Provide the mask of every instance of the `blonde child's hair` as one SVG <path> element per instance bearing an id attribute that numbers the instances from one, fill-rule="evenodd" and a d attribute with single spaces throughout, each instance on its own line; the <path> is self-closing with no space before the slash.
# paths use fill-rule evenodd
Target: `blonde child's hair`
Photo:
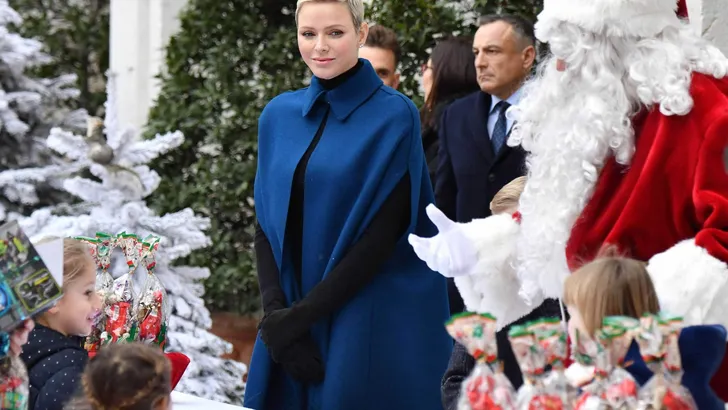
<path id="1" fill-rule="evenodd" d="M 584 326 L 591 337 L 600 328 L 604 317 L 618 315 L 638 318 L 647 313 L 657 314 L 660 310 L 658 298 L 644 262 L 628 258 L 617 256 L 615 251 L 611 248 L 605 250 L 599 257 L 592 262 L 585 265 L 567 277 L 564 286 L 564 295 L 563 300 L 565 304 L 575 306 L 578 310 L 582 318 Z"/>
<path id="2" fill-rule="evenodd" d="M 346 5 L 352 17 L 355 29 L 359 30 L 364 20 L 364 16 L 365 12 L 364 5 L 362 0 L 298 0 L 297 2 L 295 16 L 296 24 L 298 24 L 298 16 L 302 6 L 307 3 L 342 3 Z"/>
<path id="3" fill-rule="evenodd" d="M 69 238 L 63 238 L 63 286 L 65 288 L 69 284 L 74 282 L 81 275 L 83 271 L 89 267 L 89 264 L 94 265 L 93 259 L 86 244 L 78 240 Z M 45 237 L 36 243 L 41 244 L 61 239 L 57 237 Z"/>
<path id="4" fill-rule="evenodd" d="M 95 357 L 91 359 L 85 369 L 81 380 L 82 392 L 66 406 L 64 410 L 90 409 L 94 410 L 111 409 L 124 410 L 151 409 L 162 400 L 171 394 L 171 364 L 160 348 L 140 343 L 129 343 L 127 344 L 113 344 L 101 349 Z"/>
<path id="5" fill-rule="evenodd" d="M 507 184 L 497 192 L 490 203 L 490 209 L 492 214 L 501 214 L 517 208 L 520 197 L 524 190 L 526 182 L 526 178 L 524 175 L 513 180 Z"/>

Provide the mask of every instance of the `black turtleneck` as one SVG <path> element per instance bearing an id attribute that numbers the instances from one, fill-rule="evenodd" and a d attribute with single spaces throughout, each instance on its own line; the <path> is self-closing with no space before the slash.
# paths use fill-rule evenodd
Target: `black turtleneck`
<path id="1" fill-rule="evenodd" d="M 360 59 L 355 66 L 343 73 L 331 79 L 324 79 L 318 78 L 319 83 L 327 90 L 331 90 L 337 87 L 342 84 L 347 80 L 355 75 L 363 66 L 363 63 Z"/>
<path id="2" fill-rule="evenodd" d="M 347 252 L 336 267 L 318 284 L 305 297 L 299 304 L 307 307 L 307 312 L 311 312 L 310 322 L 314 322 L 340 308 L 372 280 L 395 249 L 396 245 L 407 230 L 410 218 L 411 183 L 409 174 L 405 174 L 378 211 L 361 237 Z M 305 171 L 312 154 L 323 135 L 331 107 L 327 105 L 326 112 L 313 140 L 296 167 L 293 178 L 286 228 L 286 237 L 284 245 L 291 255 L 297 281 L 301 287 L 301 275 L 303 239 Z M 269 241 L 258 223 L 255 235 L 255 245 L 259 282 L 263 307 L 265 313 L 291 306 L 280 287 L 279 272 Z M 356 74 L 364 65 L 360 60 L 353 68 L 334 78 L 326 80 L 318 80 L 326 90 L 331 90 L 339 86 Z"/>

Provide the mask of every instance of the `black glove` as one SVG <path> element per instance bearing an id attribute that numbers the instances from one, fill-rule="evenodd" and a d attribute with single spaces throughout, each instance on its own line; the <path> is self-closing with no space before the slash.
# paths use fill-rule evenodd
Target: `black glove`
<path id="1" fill-rule="evenodd" d="M 324 381 L 325 373 L 324 363 L 317 345 L 309 333 L 294 341 L 292 344 L 282 351 L 280 356 L 276 358 L 272 356 L 273 360 L 277 362 L 282 366 L 284 371 L 294 379 L 305 384 L 319 384 Z"/>
<path id="2" fill-rule="evenodd" d="M 296 340 L 300 339 L 308 333 L 310 326 L 307 321 L 301 319 L 300 310 L 294 308 L 285 308 L 272 311 L 266 314 L 260 322 L 259 327 L 261 338 L 266 345 L 272 357 L 281 356 L 285 350 L 289 348 Z"/>

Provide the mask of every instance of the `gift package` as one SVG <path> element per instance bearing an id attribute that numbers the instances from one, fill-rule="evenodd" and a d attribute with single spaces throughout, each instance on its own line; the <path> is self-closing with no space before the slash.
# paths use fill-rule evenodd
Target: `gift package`
<path id="1" fill-rule="evenodd" d="M 9 355 L 10 345 L 10 333 L 25 321 L 41 314 L 53 306 L 62 296 L 62 258 L 59 266 L 57 262 L 62 254 L 62 241 L 58 240 L 37 246 L 32 243 L 16 221 L 11 221 L 0 226 L 0 410 L 27 410 L 29 395 L 29 382 L 27 370 L 20 357 Z"/>
<path id="2" fill-rule="evenodd" d="M 455 340 L 464 346 L 477 363 L 468 378 L 463 381 L 458 407 L 459 410 L 508 409 L 514 409 L 516 404 L 516 394 L 512 385 L 503 372 L 497 361 L 496 320 L 493 316 L 486 314 L 462 313 L 451 318 L 446 325 L 446 329 Z"/>
<path id="3" fill-rule="evenodd" d="M 163 348 L 166 342 L 166 334 L 169 312 L 166 292 L 155 272 L 156 261 L 155 255 L 159 247 L 160 238 L 152 235 L 141 239 L 136 235 L 123 232 L 115 236 L 104 233 L 97 233 L 95 238 L 81 237 L 75 238 L 86 243 L 98 266 L 96 289 L 102 301 L 102 308 L 97 318 L 91 335 L 86 338 L 85 347 L 92 355 L 102 346 L 114 343 L 139 342 L 158 345 Z M 123 251 L 128 271 L 114 280 L 109 272 L 112 253 L 117 247 Z M 145 275 L 137 269 L 141 264 L 146 271 L 146 276 L 136 283 L 143 283 L 140 289 L 135 289 L 135 275 Z"/>
<path id="4" fill-rule="evenodd" d="M 681 385 L 682 371 L 678 340 L 683 325 L 680 318 L 651 315 L 638 319 L 619 316 L 605 317 L 602 326 L 593 337 L 576 332 L 571 348 L 575 366 L 581 366 L 591 373 L 588 382 L 577 387 L 566 376 L 568 353 L 567 331 L 558 319 L 543 319 L 510 328 L 508 338 L 524 379 L 523 385 L 516 391 L 502 372 L 497 360 L 496 319 L 490 314 L 463 313 L 452 317 L 446 325 L 449 334 L 466 348 L 476 361 L 476 365 L 463 384 L 458 406 L 458 410 L 531 410 L 542 409 L 559 410 L 563 409 L 584 410 L 619 409 L 690 410 L 698 408 L 688 390 Z M 638 343 L 642 358 L 654 375 L 644 386 L 640 386 L 625 368 L 625 357 L 634 340 Z"/>

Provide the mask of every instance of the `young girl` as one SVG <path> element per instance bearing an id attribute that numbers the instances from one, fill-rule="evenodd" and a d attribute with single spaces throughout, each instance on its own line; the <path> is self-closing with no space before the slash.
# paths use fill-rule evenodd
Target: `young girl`
<path id="1" fill-rule="evenodd" d="M 638 318 L 647 313 L 657 314 L 660 310 L 657 294 L 644 262 L 616 256 L 613 250 L 608 249 L 603 256 L 580 268 L 566 279 L 564 286 L 564 299 L 571 317 L 569 323 L 569 333 L 571 340 L 575 340 L 576 329 L 581 334 L 592 336 L 601 326 L 604 317 L 617 315 Z M 723 409 L 724 405 L 708 384 L 720 363 L 725 351 L 726 330 L 719 326 L 689 326 L 682 330 L 679 341 L 679 346 L 683 368 L 682 384 L 690 391 L 700 409 Z M 625 357 L 626 368 L 639 384 L 644 384 L 653 375 L 643 362 L 637 344 L 633 343 Z M 575 386 L 579 386 L 591 380 L 594 369 L 574 363 L 567 369 L 567 376 Z"/>
<path id="2" fill-rule="evenodd" d="M 92 326 L 101 306 L 100 298 L 95 290 L 96 266 L 86 246 L 78 240 L 64 239 L 63 296 L 58 303 L 36 319 L 36 326 L 30 334 L 21 356 L 28 370 L 30 385 L 29 410 L 60 410 L 73 394 L 88 359 L 87 353 L 82 346 L 82 337 L 90 334 Z"/>
<path id="3" fill-rule="evenodd" d="M 638 318 L 647 313 L 657 314 L 660 310 L 657 296 L 644 262 L 617 256 L 611 249 L 604 252 L 602 257 L 598 258 L 582 267 L 569 276 L 564 283 L 564 302 L 570 315 L 569 326 L 569 336 L 574 341 L 577 328 L 581 334 L 593 336 L 601 326 L 604 317 L 617 315 Z"/>
<path id="4" fill-rule="evenodd" d="M 138 343 L 112 345 L 103 349 L 91 360 L 81 378 L 82 392 L 79 396 L 66 406 L 66 410 L 101 410 L 105 409 L 128 410 L 166 410 L 170 408 L 171 380 L 170 362 L 159 348 Z"/>
<path id="5" fill-rule="evenodd" d="M 647 313 L 657 314 L 660 310 L 657 296 L 644 262 L 617 256 L 613 249 L 607 249 L 600 257 L 582 267 L 569 276 L 564 283 L 564 302 L 570 315 L 569 326 L 569 336 L 571 341 L 575 340 L 576 330 L 582 335 L 593 336 L 601 326 L 604 316 L 625 316 L 638 318 Z M 594 370 L 575 363 L 568 368 L 567 375 L 573 384 L 579 386 L 591 380 Z M 648 369 L 643 364 L 627 370 L 642 378 L 649 378 Z"/>

